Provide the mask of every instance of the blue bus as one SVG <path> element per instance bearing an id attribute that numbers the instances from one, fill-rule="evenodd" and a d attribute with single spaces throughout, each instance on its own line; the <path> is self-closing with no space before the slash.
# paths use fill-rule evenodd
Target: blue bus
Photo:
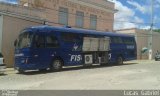
<path id="1" fill-rule="evenodd" d="M 44 70 L 49 69 L 54 71 L 58 71 L 62 69 L 63 66 L 71 66 L 82 65 L 86 66 L 94 64 L 100 64 L 102 65 L 110 63 L 121 64 L 123 64 L 123 61 L 132 60 L 136 59 L 136 45 L 135 41 L 134 36 L 127 35 L 108 32 L 102 32 L 91 30 L 80 29 L 63 27 L 43 26 L 33 26 L 35 27 L 30 27 L 23 30 L 20 34 L 18 38 L 15 42 L 15 67 L 19 72 L 23 72 L 27 70 Z"/>

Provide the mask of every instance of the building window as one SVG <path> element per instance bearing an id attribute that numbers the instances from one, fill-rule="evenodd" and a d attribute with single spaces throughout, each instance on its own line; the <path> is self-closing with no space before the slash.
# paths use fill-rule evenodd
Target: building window
<path id="1" fill-rule="evenodd" d="M 77 11 L 76 14 L 76 27 L 78 27 L 83 28 L 84 22 L 84 12 Z"/>
<path id="2" fill-rule="evenodd" d="M 91 13 L 90 18 L 90 29 L 96 30 L 97 24 L 97 16 L 96 15 L 92 15 Z"/>
<path id="3" fill-rule="evenodd" d="M 67 8 L 59 7 L 59 23 L 64 25 L 68 25 L 68 9 Z"/>

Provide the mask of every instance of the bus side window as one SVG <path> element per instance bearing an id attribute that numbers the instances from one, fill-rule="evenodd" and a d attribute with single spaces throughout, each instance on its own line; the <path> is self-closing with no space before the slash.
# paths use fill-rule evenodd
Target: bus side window
<path id="1" fill-rule="evenodd" d="M 135 38 L 124 38 L 124 40 L 123 40 L 125 44 L 130 44 L 131 45 L 135 44 L 134 39 Z"/>
<path id="2" fill-rule="evenodd" d="M 45 37 L 41 35 L 36 35 L 35 38 L 35 42 L 34 47 L 39 48 L 44 48 L 45 46 Z"/>
<path id="3" fill-rule="evenodd" d="M 79 42 L 80 40 L 80 36 L 76 34 L 72 33 L 62 33 L 62 40 L 66 42 Z"/>
<path id="4" fill-rule="evenodd" d="M 51 35 L 52 36 L 47 36 L 46 39 L 47 42 L 46 47 L 49 48 L 59 47 L 59 45 L 58 41 L 56 37 Z"/>
<path id="5" fill-rule="evenodd" d="M 122 44 L 123 42 L 121 37 L 111 37 L 111 43 Z"/>

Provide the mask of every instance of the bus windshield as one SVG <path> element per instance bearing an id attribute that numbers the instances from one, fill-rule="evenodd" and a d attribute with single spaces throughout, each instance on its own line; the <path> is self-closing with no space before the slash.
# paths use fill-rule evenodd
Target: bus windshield
<path id="1" fill-rule="evenodd" d="M 26 32 L 24 33 L 22 33 L 19 37 L 19 39 L 16 47 L 19 48 L 27 48 L 31 46 L 31 43 L 33 38 L 33 34 Z"/>

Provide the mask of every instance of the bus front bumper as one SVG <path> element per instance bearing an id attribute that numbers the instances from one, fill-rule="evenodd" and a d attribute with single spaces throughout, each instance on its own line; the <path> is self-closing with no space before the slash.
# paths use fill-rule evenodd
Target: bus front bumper
<path id="1" fill-rule="evenodd" d="M 17 66 L 15 66 L 15 69 L 18 70 L 37 70 L 38 68 L 37 64 L 20 64 Z"/>
<path id="2" fill-rule="evenodd" d="M 136 60 L 138 58 L 136 57 L 131 57 L 133 58 L 128 58 L 124 60 L 126 61 Z"/>

